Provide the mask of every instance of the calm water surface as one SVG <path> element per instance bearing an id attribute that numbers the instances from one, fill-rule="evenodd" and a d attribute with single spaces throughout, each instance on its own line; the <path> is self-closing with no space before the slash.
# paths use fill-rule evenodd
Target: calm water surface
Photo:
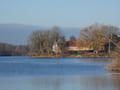
<path id="1" fill-rule="evenodd" d="M 0 90 L 120 90 L 120 76 L 113 76 L 108 72 L 105 69 L 105 65 L 109 63 L 110 58 L 40 58 L 20 57 L 0 57 Z"/>

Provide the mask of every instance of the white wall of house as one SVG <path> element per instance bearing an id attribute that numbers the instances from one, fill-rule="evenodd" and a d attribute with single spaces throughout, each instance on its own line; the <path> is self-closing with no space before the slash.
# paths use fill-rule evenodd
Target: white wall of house
<path id="1" fill-rule="evenodd" d="M 93 50 L 93 49 L 86 47 L 81 47 L 73 46 L 75 47 L 70 46 L 72 47 L 68 47 L 68 51 L 82 51 L 89 50 Z"/>
<path id="2" fill-rule="evenodd" d="M 53 52 L 58 53 L 60 52 L 60 49 L 57 43 L 55 42 L 53 45 L 53 49 L 52 47 L 53 51 Z"/>

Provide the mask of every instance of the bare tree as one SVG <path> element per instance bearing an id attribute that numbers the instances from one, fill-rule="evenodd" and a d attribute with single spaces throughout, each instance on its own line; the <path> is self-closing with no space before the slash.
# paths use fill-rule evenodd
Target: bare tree
<path id="1" fill-rule="evenodd" d="M 116 59 L 113 59 L 111 63 L 108 65 L 107 65 L 106 69 L 110 71 L 119 72 L 120 72 L 120 48 L 116 47 L 114 51 L 113 50 L 111 56 L 115 58 Z M 116 45 L 119 45 L 120 47 L 120 42 Z"/>
<path id="2" fill-rule="evenodd" d="M 26 56 L 28 54 L 29 50 L 29 49 L 27 45 L 13 45 L 5 43 L 0 43 L 0 56 Z"/>
<path id="3" fill-rule="evenodd" d="M 85 41 L 89 42 L 88 48 L 89 47 L 93 48 L 96 53 L 100 50 L 104 50 L 105 48 L 105 44 L 110 42 L 109 41 L 107 38 L 109 38 L 111 34 L 116 34 L 118 30 L 119 29 L 113 26 L 102 25 L 97 23 L 98 24 L 94 24 L 81 30 L 80 33 L 79 41 Z"/>
<path id="4" fill-rule="evenodd" d="M 31 50 L 35 52 L 39 55 L 44 54 L 50 55 L 48 54 L 52 54 L 52 48 L 54 43 L 60 40 L 60 39 L 62 35 L 60 29 L 58 27 L 54 27 L 54 28 L 51 29 L 53 30 L 41 30 L 35 31 L 30 35 L 29 40 L 29 44 L 33 50 Z"/>
<path id="5" fill-rule="evenodd" d="M 76 37 L 72 35 L 70 38 L 70 41 L 77 41 Z"/>

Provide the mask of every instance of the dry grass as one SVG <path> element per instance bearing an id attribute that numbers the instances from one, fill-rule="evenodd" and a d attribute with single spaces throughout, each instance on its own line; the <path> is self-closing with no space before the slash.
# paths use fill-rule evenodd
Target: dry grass
<path id="1" fill-rule="evenodd" d="M 113 60 L 112 60 L 111 64 L 109 64 L 106 68 L 107 70 L 115 72 L 119 72 L 120 74 L 120 49 L 118 48 L 117 48 L 113 51 L 115 52 L 112 52 L 111 56 L 116 58 Z M 118 45 L 120 46 L 120 42 Z"/>

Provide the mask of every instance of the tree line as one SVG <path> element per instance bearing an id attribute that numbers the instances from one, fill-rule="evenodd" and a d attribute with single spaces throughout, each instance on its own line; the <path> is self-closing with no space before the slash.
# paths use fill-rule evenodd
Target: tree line
<path id="1" fill-rule="evenodd" d="M 94 53 L 99 54 L 100 51 L 104 51 L 104 54 L 109 54 L 113 53 L 114 50 L 115 52 L 115 47 L 116 49 L 118 45 L 119 47 L 120 37 L 119 38 L 118 34 L 120 31 L 120 29 L 117 27 L 109 25 L 104 25 L 96 23 L 97 24 L 94 24 L 85 28 L 80 31 L 79 41 L 85 41 L 90 43 L 87 45 L 87 46 L 91 48 L 93 48 L 94 52 Z"/>
<path id="2" fill-rule="evenodd" d="M 114 50 L 115 52 L 116 45 L 119 44 L 120 38 L 118 37 L 119 29 L 120 28 L 110 25 L 105 25 L 97 23 L 96 23 L 92 25 L 84 28 L 81 31 L 80 29 L 80 34 L 78 38 L 76 40 L 75 36 L 71 36 L 70 39 L 70 41 L 87 42 L 88 42 L 87 47 L 91 48 L 93 49 L 93 53 L 96 55 L 102 54 L 101 53 L 101 51 L 103 55 L 108 55 L 108 54 L 110 55 Z M 65 55 L 68 54 L 66 48 L 67 47 L 66 42 L 65 36 L 63 35 L 61 31 L 58 27 L 54 27 L 54 28 L 51 29 L 53 30 L 40 31 L 42 30 L 35 31 L 30 35 L 29 40 L 29 44 L 32 49 L 34 49 L 31 51 L 37 52 L 38 55 L 45 54 L 50 55 L 48 54 L 53 54 L 52 47 L 55 42 L 61 42 L 59 46 L 61 50 L 61 54 Z M 78 43 L 78 47 L 82 46 L 81 45 L 81 43 Z"/>
<path id="3" fill-rule="evenodd" d="M 34 55 L 38 56 L 41 55 L 57 55 L 64 56 L 69 54 L 66 48 L 67 48 L 66 38 L 62 31 L 61 31 L 59 27 L 53 27 L 52 29 L 46 30 L 37 30 L 32 32 L 28 38 L 28 45 L 13 45 L 2 43 L 0 43 L 0 56 L 17 56 Z M 95 55 L 98 55 L 102 53 L 104 56 L 110 54 L 108 55 L 114 54 L 114 55 L 116 54 L 112 52 L 117 52 L 120 50 L 118 49 L 120 46 L 120 39 L 118 35 L 118 34 L 120 31 L 120 29 L 117 27 L 110 25 L 105 25 L 97 23 L 94 24 L 84 28 L 81 30 L 80 31 L 79 37 L 77 39 L 75 36 L 71 36 L 69 39 L 69 41 L 86 42 L 87 42 L 87 47 L 92 48 Z M 59 51 L 55 53 L 54 51 L 53 53 L 53 45 L 56 43 L 60 44 L 59 45 L 60 53 Z M 78 43 L 78 45 L 76 46 L 81 47 L 82 43 Z M 78 54 L 80 54 L 79 52 Z"/>
<path id="4" fill-rule="evenodd" d="M 0 43 L 0 56 L 20 56 L 35 55 L 53 55 L 53 54 L 55 55 L 55 52 L 54 54 L 52 49 L 54 43 L 56 42 L 60 42 L 60 45 L 59 46 L 61 50 L 61 52 L 56 53 L 58 56 L 58 54 L 63 55 L 65 52 L 65 46 L 66 48 L 65 40 L 66 42 L 65 36 L 62 32 L 59 27 L 53 27 L 52 29 L 48 30 L 37 30 L 32 32 L 28 38 L 28 44 L 26 45 L 14 45 L 6 43 Z M 70 40 L 74 40 L 73 41 L 77 39 L 73 36 L 72 35 Z"/>
<path id="5" fill-rule="evenodd" d="M 29 49 L 28 45 L 13 45 L 5 43 L 0 43 L 0 56 L 24 56 L 28 55 Z"/>
<path id="6" fill-rule="evenodd" d="M 54 27 L 50 30 L 39 30 L 32 32 L 32 33 L 29 37 L 29 38 L 28 42 L 31 49 L 30 48 L 31 54 L 33 52 L 37 52 L 34 54 L 41 55 L 52 55 L 53 54 L 53 50 L 52 49 L 53 45 L 57 42 L 58 42 L 62 43 L 60 44 L 60 48 L 62 52 L 61 51 L 61 55 L 64 50 L 65 44 L 66 39 L 65 41 L 65 36 L 58 27 Z"/>

